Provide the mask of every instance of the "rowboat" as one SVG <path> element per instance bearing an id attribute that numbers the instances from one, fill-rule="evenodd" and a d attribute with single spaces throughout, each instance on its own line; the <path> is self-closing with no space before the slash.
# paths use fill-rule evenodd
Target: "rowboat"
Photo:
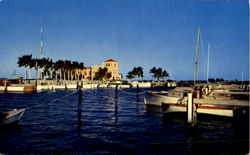
<path id="1" fill-rule="evenodd" d="M 0 125 L 7 125 L 18 122 L 21 118 L 25 111 L 25 109 L 13 109 L 13 110 L 5 112 L 0 113 Z"/>

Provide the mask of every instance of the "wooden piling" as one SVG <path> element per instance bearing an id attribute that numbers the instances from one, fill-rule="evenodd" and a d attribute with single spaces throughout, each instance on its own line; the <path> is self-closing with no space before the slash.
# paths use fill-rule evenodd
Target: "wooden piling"
<path id="1" fill-rule="evenodd" d="M 4 92 L 7 92 L 7 82 L 8 81 L 4 80 Z"/>
<path id="2" fill-rule="evenodd" d="M 188 93 L 188 98 L 187 113 L 187 123 L 192 127 L 194 127 L 196 125 L 197 121 L 196 107 L 193 101 L 193 93 Z"/>
<path id="3" fill-rule="evenodd" d="M 193 98 L 193 94 L 192 93 L 188 93 L 188 99 L 187 114 L 187 120 L 189 124 L 192 123 L 192 110 Z"/>

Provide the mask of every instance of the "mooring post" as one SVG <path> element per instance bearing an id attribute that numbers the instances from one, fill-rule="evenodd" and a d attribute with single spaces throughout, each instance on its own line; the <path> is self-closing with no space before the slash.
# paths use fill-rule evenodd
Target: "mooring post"
<path id="1" fill-rule="evenodd" d="M 136 96 L 137 102 L 139 102 L 139 84 L 137 84 L 137 89 L 136 93 L 137 91 Z"/>
<path id="2" fill-rule="evenodd" d="M 78 86 L 78 109 L 81 104 L 82 98 L 82 91 L 80 86 Z"/>
<path id="3" fill-rule="evenodd" d="M 7 92 L 7 82 L 8 81 L 4 80 L 4 92 Z"/>
<path id="4" fill-rule="evenodd" d="M 205 88 L 205 95 L 208 95 L 208 88 Z"/>
<path id="5" fill-rule="evenodd" d="M 64 81 L 65 86 L 65 90 L 67 90 L 67 81 Z"/>
<path id="6" fill-rule="evenodd" d="M 187 120 L 190 125 L 192 122 L 192 106 L 193 102 L 192 104 L 193 100 L 193 94 L 192 93 L 188 93 L 188 98 L 187 113 Z"/>
<path id="7" fill-rule="evenodd" d="M 117 96 L 118 92 L 118 85 L 116 85 L 115 89 L 115 93 Z"/>
<path id="8" fill-rule="evenodd" d="M 189 125 L 190 123 L 191 127 L 192 127 L 196 125 L 197 120 L 196 107 L 194 103 L 193 102 L 193 93 L 188 93 L 188 98 L 187 113 L 187 121 Z"/>

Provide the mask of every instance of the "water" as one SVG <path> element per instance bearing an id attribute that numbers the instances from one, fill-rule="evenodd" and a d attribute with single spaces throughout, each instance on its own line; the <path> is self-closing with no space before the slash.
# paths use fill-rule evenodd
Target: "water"
<path id="1" fill-rule="evenodd" d="M 245 154 L 249 152 L 249 117 L 237 119 L 228 119 L 206 116 L 198 116 L 198 122 L 197 127 L 193 129 L 187 128 L 185 119 L 185 115 L 163 115 L 158 108 L 152 107 L 146 107 L 143 103 L 143 94 L 135 95 L 137 89 L 122 89 L 116 94 L 114 89 L 96 89 L 92 90 L 84 90 L 82 93 L 81 104 L 79 105 L 78 92 L 72 95 L 52 103 L 48 103 L 40 106 L 29 109 L 25 112 L 19 124 L 11 127 L 5 128 L 0 130 L 0 153 L 82 153 L 101 154 L 105 153 L 114 154 L 126 154 L 130 153 L 141 154 L 149 154 L 156 153 L 169 154 L 198 153 L 214 153 Z M 67 94 L 72 93 L 72 91 L 49 91 L 49 92 L 27 93 L 0 93 L 0 109 L 24 108 L 45 102 Z"/>

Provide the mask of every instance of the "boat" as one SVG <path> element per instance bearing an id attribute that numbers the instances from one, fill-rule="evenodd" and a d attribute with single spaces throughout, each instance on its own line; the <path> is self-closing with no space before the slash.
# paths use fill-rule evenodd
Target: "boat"
<path id="1" fill-rule="evenodd" d="M 194 72 L 194 83 L 193 87 L 189 87 L 188 89 L 178 90 L 177 91 L 178 87 L 176 89 L 168 91 L 167 93 L 157 92 L 145 92 L 144 103 L 147 105 L 161 106 L 162 108 L 163 113 L 183 112 L 187 112 L 188 100 L 187 93 L 192 93 L 197 98 L 201 98 L 201 95 L 206 95 L 208 96 L 207 92 L 202 92 L 201 89 L 205 87 L 203 86 L 205 85 L 197 86 L 196 82 L 197 70 L 198 58 L 198 54 L 200 35 L 200 29 L 198 29 L 198 33 L 196 49 L 195 69 Z M 203 104 L 195 104 L 196 110 L 196 112 L 202 114 L 206 114 L 220 116 L 233 117 L 233 112 L 235 108 L 234 106 L 222 105 L 212 105 L 208 103 L 207 104 L 201 103 Z M 227 99 L 223 98 L 223 101 L 227 101 Z M 216 102 L 216 100 L 210 100 L 211 103 L 211 101 Z M 210 94 L 214 94 L 211 91 Z M 208 97 L 212 97 L 214 96 L 210 96 Z"/>
<path id="2" fill-rule="evenodd" d="M 128 82 L 131 84 L 132 88 L 137 88 L 137 86 L 140 88 L 150 88 L 151 86 L 151 82 L 135 81 L 130 81 L 132 82 Z"/>
<path id="3" fill-rule="evenodd" d="M 120 88 L 131 88 L 131 84 L 130 84 L 126 81 L 114 80 L 110 82 L 107 87 L 110 88 L 117 88 L 115 87 Z"/>
<path id="4" fill-rule="evenodd" d="M 25 109 L 15 109 L 5 112 L 0 113 L 0 123 L 1 127 L 3 125 L 7 125 L 12 124 L 18 122 L 21 118 L 25 111 Z"/>
<path id="5" fill-rule="evenodd" d="M 158 106 L 162 107 L 162 112 L 165 113 L 178 113 L 187 112 L 187 93 L 191 91 L 185 90 L 181 91 L 177 90 L 171 90 L 167 92 L 146 92 L 144 97 L 144 101 L 146 105 L 154 106 Z M 233 112 L 235 107 L 232 106 L 218 105 L 200 104 L 196 104 L 196 110 L 198 114 L 206 114 L 220 116 L 233 117 Z"/>

